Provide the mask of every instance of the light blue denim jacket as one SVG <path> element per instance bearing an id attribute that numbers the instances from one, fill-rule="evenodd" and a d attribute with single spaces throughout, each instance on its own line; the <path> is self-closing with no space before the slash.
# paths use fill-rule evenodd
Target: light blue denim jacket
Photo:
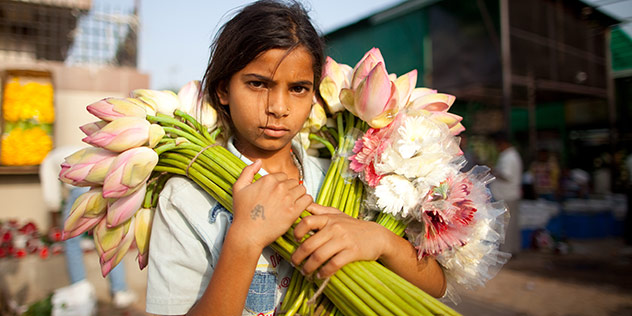
<path id="1" fill-rule="evenodd" d="M 165 315 L 185 315 L 205 291 L 218 260 L 225 235 L 232 221 L 232 214 L 228 211 L 192 181 L 183 177 L 174 177 L 168 181 L 160 195 L 157 211 L 153 222 L 149 254 L 146 312 L 154 314 Z M 290 280 L 292 267 L 269 248 L 265 248 L 259 260 L 242 315 L 273 315 L 282 300 Z M 299 144 L 293 142 L 293 148 L 303 167 L 304 183 L 308 193 L 315 198 L 323 181 L 329 161 L 308 156 Z M 248 164 L 253 163 L 237 151 L 230 141 L 226 147 L 234 154 Z M 265 175 L 263 168 L 259 173 Z"/>

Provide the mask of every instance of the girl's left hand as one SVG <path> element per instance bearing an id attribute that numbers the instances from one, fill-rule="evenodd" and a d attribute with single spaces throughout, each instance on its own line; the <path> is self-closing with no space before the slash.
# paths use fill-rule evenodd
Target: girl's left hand
<path id="1" fill-rule="evenodd" d="M 303 219 L 294 229 L 294 234 L 297 240 L 301 240 L 309 231 L 315 231 L 314 235 L 305 240 L 294 253 L 291 258 L 294 265 L 299 266 L 304 259 L 303 274 L 308 275 L 319 269 L 317 278 L 326 278 L 332 275 L 347 263 L 362 260 L 376 260 L 384 254 L 388 237 L 392 233 L 382 226 L 374 222 L 360 220 L 349 216 L 334 208 L 313 203 L 306 209 L 314 214 Z"/>

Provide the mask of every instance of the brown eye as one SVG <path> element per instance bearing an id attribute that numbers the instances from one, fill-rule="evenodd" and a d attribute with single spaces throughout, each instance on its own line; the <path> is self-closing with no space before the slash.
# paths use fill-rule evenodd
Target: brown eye
<path id="1" fill-rule="evenodd" d="M 290 88 L 290 90 L 291 92 L 299 94 L 304 93 L 309 91 L 309 88 L 304 86 L 294 86 Z"/>
<path id="2" fill-rule="evenodd" d="M 249 81 L 247 84 L 252 87 L 255 88 L 266 88 L 266 84 L 262 81 Z"/>

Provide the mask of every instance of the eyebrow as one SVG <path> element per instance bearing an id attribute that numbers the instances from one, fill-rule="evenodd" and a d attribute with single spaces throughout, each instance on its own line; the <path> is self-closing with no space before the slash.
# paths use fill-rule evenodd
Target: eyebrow
<path id="1" fill-rule="evenodd" d="M 273 83 L 274 81 L 270 78 L 266 76 L 254 73 L 248 73 L 243 75 L 243 77 L 253 77 L 258 80 L 268 83 Z M 303 85 L 312 86 L 314 85 L 312 81 L 308 80 L 299 80 L 301 81 L 292 82 L 291 85 Z"/>

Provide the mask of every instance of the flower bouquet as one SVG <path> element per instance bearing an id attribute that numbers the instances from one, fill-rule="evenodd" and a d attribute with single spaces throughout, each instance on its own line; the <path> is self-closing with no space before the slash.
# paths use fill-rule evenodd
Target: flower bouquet
<path id="1" fill-rule="evenodd" d="M 463 160 L 455 135 L 463 130 L 459 117 L 447 112 L 455 98 L 426 88 L 416 88 L 416 70 L 399 77 L 387 74 L 380 51 L 372 48 L 353 69 L 328 57 L 320 87 L 321 96 L 314 105 L 310 117 L 297 138 L 310 152 L 325 147 L 332 160 L 316 202 L 322 205 L 335 207 L 352 216 L 366 220 L 374 220 L 401 236 L 406 235 L 418 250 L 419 257 L 434 256 L 444 267 L 452 283 L 468 286 L 480 285 L 493 276 L 492 270 L 502 265 L 507 258 L 496 250 L 502 238 L 502 227 L 497 219 L 504 211 L 502 205 L 492 204 L 484 185 L 492 179 L 484 166 L 467 173 L 458 172 Z M 80 127 L 87 137 L 82 140 L 94 146 L 67 157 L 59 178 L 72 185 L 93 187 L 76 201 L 64 227 L 64 237 L 69 238 L 92 229 L 104 276 L 120 262 L 132 245 L 137 244 L 140 269 L 146 267 L 152 219 L 158 196 L 165 182 L 173 175 L 185 176 L 194 181 L 227 209 L 232 212 L 232 186 L 246 164 L 220 145 L 221 129 L 216 126 L 216 115 L 199 93 L 199 81 L 189 83 L 176 94 L 168 91 L 135 90 L 129 99 L 108 98 L 89 105 L 87 110 L 101 120 Z M 301 314 L 332 315 L 458 315 L 453 310 L 376 262 L 360 261 L 348 264 L 327 280 L 310 279 L 295 272 L 281 308 L 285 315 Z M 298 246 L 291 229 L 270 246 L 287 260 Z M 305 211 L 297 221 L 311 214 Z"/>

